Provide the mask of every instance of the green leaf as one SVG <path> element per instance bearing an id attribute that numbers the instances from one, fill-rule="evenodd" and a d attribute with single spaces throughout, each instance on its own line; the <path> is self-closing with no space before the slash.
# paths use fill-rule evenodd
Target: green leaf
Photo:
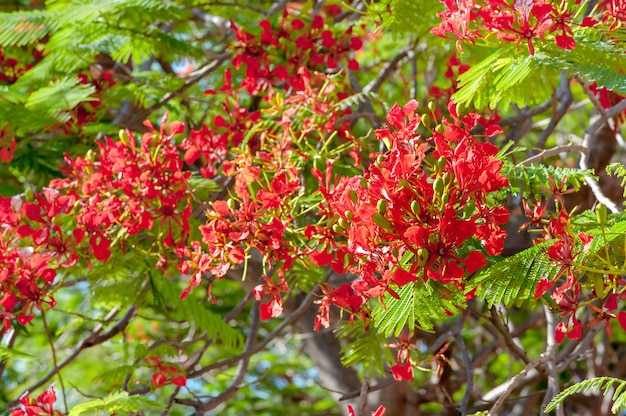
<path id="1" fill-rule="evenodd" d="M 598 377 L 580 382 L 573 385 L 562 391 L 552 399 L 550 403 L 546 407 L 545 412 L 552 412 L 558 405 L 562 404 L 567 397 L 577 394 L 584 393 L 596 393 L 600 391 L 606 394 L 609 389 L 617 383 L 617 387 L 612 398 L 614 403 L 611 409 L 612 413 L 616 414 L 621 411 L 626 410 L 626 393 L 622 391 L 626 385 L 626 381 L 611 377 Z"/>
<path id="2" fill-rule="evenodd" d="M 411 332 L 416 324 L 427 331 L 434 327 L 433 322 L 444 317 L 449 313 L 465 306 L 466 302 L 464 293 L 458 286 L 451 284 L 445 284 L 431 280 L 424 283 L 421 279 L 415 282 L 408 284 L 395 291 L 399 295 L 399 299 L 388 294 L 384 294 L 384 305 L 381 303 L 376 305 L 372 313 L 372 317 L 378 330 L 386 336 L 399 335 L 407 325 Z"/>
<path id="3" fill-rule="evenodd" d="M 36 361 L 40 361 L 39 358 L 33 355 L 12 349 L 7 348 L 3 347 L 0 347 L 0 362 L 6 362 L 14 360 L 19 359 L 31 361 L 35 360 Z"/>
<path id="4" fill-rule="evenodd" d="M 52 82 L 49 86 L 40 89 L 32 93 L 28 98 L 25 105 L 27 109 L 35 112 L 40 111 L 50 114 L 55 114 L 61 111 L 72 109 L 81 102 L 96 100 L 89 97 L 95 93 L 95 87 L 92 85 L 79 84 L 79 79 L 76 77 L 66 77 Z"/>
<path id="5" fill-rule="evenodd" d="M 100 411 L 105 411 L 109 413 L 120 413 L 127 414 L 148 409 L 160 409 L 165 406 L 153 400 L 140 396 L 135 395 L 131 396 L 125 391 L 120 391 L 109 395 L 103 399 L 96 399 L 76 406 L 71 409 L 69 416 L 77 416 L 85 414 L 96 414 Z"/>
<path id="6" fill-rule="evenodd" d="M 223 321 L 222 317 L 214 313 L 205 307 L 203 303 L 193 299 L 190 297 L 183 300 L 180 299 L 180 289 L 167 279 L 161 276 L 153 276 L 153 296 L 155 299 L 160 298 L 163 303 L 167 306 L 168 311 L 174 319 L 181 320 L 192 320 L 201 330 L 206 331 L 208 336 L 216 339 L 223 343 L 228 348 L 235 349 L 243 345 L 243 337 L 241 333 Z"/>
<path id="7" fill-rule="evenodd" d="M 477 297 L 486 300 L 489 307 L 501 303 L 509 306 L 515 303 L 519 304 L 523 301 L 534 298 L 534 290 L 538 281 L 543 277 L 554 278 L 560 269 L 552 266 L 545 252 L 555 241 L 549 241 L 529 248 L 509 257 L 500 260 L 489 267 L 481 269 L 470 281 L 466 290 L 469 291 L 475 288 Z"/>

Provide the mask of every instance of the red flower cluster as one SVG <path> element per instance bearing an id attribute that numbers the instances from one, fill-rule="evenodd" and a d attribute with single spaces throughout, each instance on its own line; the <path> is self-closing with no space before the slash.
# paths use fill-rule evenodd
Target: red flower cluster
<path id="1" fill-rule="evenodd" d="M 330 167 L 325 182 L 319 172 L 314 171 L 328 205 L 322 212 L 334 223 L 333 230 L 336 242 L 324 237 L 338 257 L 326 257 L 326 265 L 335 259 L 341 267 L 349 259 L 348 268 L 359 277 L 351 285 L 352 290 L 365 298 L 382 297 L 385 292 L 398 298 L 394 289 L 415 281 L 420 277 L 463 286 L 462 278 L 487 264 L 481 251 L 472 251 L 462 256 L 459 250 L 471 239 L 481 240 L 488 255 L 497 255 L 502 251 L 506 232 L 500 226 L 508 221 L 508 212 L 505 207 L 490 207 L 486 195 L 509 185 L 506 179 L 500 172 L 502 164 L 495 156 L 498 150 L 493 144 L 476 141 L 471 132 L 483 119 L 474 113 L 459 117 L 453 104 L 449 106 L 451 120 L 445 120 L 427 139 L 418 132 L 419 123 L 431 125 L 417 114 L 418 103 L 412 100 L 402 108 L 395 104 L 387 116 L 388 127 L 377 130 L 376 135 L 390 149 L 385 154 L 374 155 L 375 160 L 363 177 L 342 178 L 331 191 L 329 187 Z M 325 296 L 322 302 L 320 324 L 328 325 L 326 309 L 329 301 L 345 309 L 347 305 L 355 306 L 351 291 L 340 288 Z M 486 125 L 486 136 L 492 136 L 502 132 L 498 125 Z"/>
<path id="2" fill-rule="evenodd" d="M 389 344 L 389 347 L 397 349 L 397 363 L 390 368 L 393 376 L 396 381 L 413 381 L 413 364 L 411 358 L 411 350 L 419 347 L 411 343 L 411 335 L 407 336 L 399 336 L 399 343 Z"/>
<path id="3" fill-rule="evenodd" d="M 51 182 L 54 187 L 65 190 L 80 199 L 80 208 L 75 216 L 77 224 L 89 236 L 90 248 L 97 260 L 106 261 L 109 257 L 112 236 L 121 228 L 126 235 L 134 235 L 143 230 L 151 230 L 156 225 L 160 228 L 163 245 L 173 247 L 182 241 L 189 230 L 188 220 L 191 214 L 190 192 L 187 182 L 192 173 L 182 171 L 183 164 L 172 137 L 183 132 L 184 126 L 179 122 L 172 122 L 167 128 L 165 115 L 158 132 L 149 122 L 144 123 L 151 131 L 144 134 L 139 147 L 130 131 L 120 133 L 120 141 L 116 142 L 107 137 L 104 143 L 98 143 L 99 155 L 90 155 L 86 158 L 66 159 L 69 165 L 66 171 L 68 178 Z M 174 236 L 174 229 L 181 231 L 181 236 Z"/>
<path id="4" fill-rule="evenodd" d="M 49 388 L 37 396 L 37 398 L 31 398 L 29 393 L 22 396 L 19 400 L 20 406 L 11 411 L 10 416 L 61 416 L 62 413 L 52 408 L 57 399 L 53 386 Z"/>
<path id="5" fill-rule="evenodd" d="M 257 37 L 232 24 L 237 40 L 235 47 L 237 54 L 232 61 L 237 70 L 242 64 L 246 65 L 246 78 L 243 85 L 250 95 L 256 95 L 260 92 L 282 84 L 287 84 L 289 89 L 303 90 L 302 81 L 297 69 L 303 68 L 309 71 L 331 69 L 337 68 L 340 61 L 345 60 L 349 69 L 358 70 L 360 65 L 349 55 L 363 46 L 360 38 L 352 35 L 352 27 L 338 35 L 324 27 L 324 19 L 318 14 L 310 21 L 296 18 L 285 10 L 277 28 L 272 27 L 271 21 L 263 20 L 259 24 L 264 33 Z"/>
<path id="6" fill-rule="evenodd" d="M 571 339 L 579 339 L 583 332 L 583 324 L 578 312 L 586 305 L 599 316 L 588 324 L 594 325 L 605 320 L 609 334 L 611 329 L 610 324 L 610 319 L 616 319 L 626 328 L 626 313 L 621 312 L 617 315 L 611 312 L 617 309 L 616 296 L 611 294 L 606 302 L 604 310 L 580 300 L 581 293 L 583 293 L 579 268 L 581 256 L 588 252 L 594 237 L 582 232 L 575 234 L 572 229 L 570 215 L 563 208 L 563 195 L 572 192 L 566 188 L 565 179 L 557 184 L 555 180 L 550 178 L 551 189 L 545 189 L 551 197 L 544 203 L 539 202 L 534 207 L 525 202 L 523 204 L 526 215 L 531 219 L 520 228 L 531 225 L 538 228 L 542 228 L 542 237 L 536 242 L 550 241 L 554 242 L 546 251 L 547 257 L 558 270 L 555 276 L 541 278 L 536 285 L 534 296 L 538 299 L 550 291 L 560 278 L 564 277 L 562 283 L 551 292 L 549 296 L 556 303 L 558 312 L 561 317 L 566 318 L 567 322 L 559 322 L 555 330 L 555 338 L 560 344 L 566 336 Z M 599 299 L 607 295 L 604 293 L 604 282 L 602 281 L 594 288 Z M 551 213 L 547 208 L 552 199 L 555 203 L 556 212 Z"/>
<path id="7" fill-rule="evenodd" d="M 606 109 L 608 109 L 617 104 L 626 98 L 626 97 L 622 95 L 606 89 L 607 88 L 598 88 L 596 83 L 592 83 L 589 87 L 590 90 L 595 93 L 601 106 Z M 619 114 L 615 118 L 617 121 L 622 123 L 626 122 L 626 110 Z M 614 129 L 617 133 L 617 124 Z"/>
<path id="8" fill-rule="evenodd" d="M 534 42 L 545 39 L 548 34 L 554 34 L 554 41 L 557 46 L 564 49 L 572 49 L 576 46 L 573 30 L 575 11 L 567 9 L 569 3 L 562 1 L 558 3 L 533 0 L 516 0 L 512 3 L 501 0 L 486 0 L 482 1 L 466 0 L 439 0 L 446 6 L 445 10 L 436 15 L 443 20 L 438 26 L 431 30 L 433 34 L 445 38 L 457 40 L 457 49 L 462 52 L 461 42 L 466 41 L 474 43 L 476 39 L 486 39 L 492 32 L 500 39 L 518 44 L 526 42 L 530 54 L 534 56 Z M 593 27 L 597 22 L 591 18 L 585 18 L 579 25 L 583 27 Z"/>
<path id="9" fill-rule="evenodd" d="M 182 370 L 176 366 L 163 362 L 161 356 L 148 357 L 143 359 L 150 369 L 156 370 L 152 376 L 152 383 L 156 388 L 161 387 L 170 382 L 176 386 L 182 387 L 186 386 L 187 379 Z"/>
<path id="10" fill-rule="evenodd" d="M 151 132 L 145 134 L 139 147 L 132 136 L 122 132 L 120 142 L 114 142 L 108 138 L 99 145 L 99 154 L 73 160 L 68 157 L 67 178 L 53 181 L 41 194 L 0 198 L 0 317 L 5 328 L 10 328 L 12 318 L 24 325 L 33 320 L 33 308 L 41 309 L 43 304 L 54 307 L 54 298 L 47 293 L 59 270 L 73 266 L 82 258 L 90 266 L 92 257 L 105 263 L 111 255 L 112 240 L 116 238 L 120 243 L 143 230 L 151 230 L 157 234 L 164 245 L 170 247 L 181 244 L 189 230 L 188 218 L 191 214 L 190 190 L 186 187 L 190 172 L 182 172 L 182 163 L 171 137 L 183 131 L 182 123 L 172 123 L 167 131 L 164 119 L 159 132 L 149 125 Z"/>
<path id="11" fill-rule="evenodd" d="M 340 77 L 331 77 L 315 71 L 324 67 L 335 68 L 340 60 L 348 60 L 348 66 L 356 70 L 356 61 L 350 61 L 350 52 L 361 48 L 361 41 L 348 30 L 336 35 L 325 27 L 321 16 L 306 21 L 285 12 L 276 28 L 268 21 L 261 22 L 262 33 L 256 36 L 233 25 L 237 39 L 236 52 L 233 62 L 236 69 L 245 67 L 245 73 L 240 85 L 234 85 L 231 70 L 225 70 L 223 84 L 219 89 L 204 92 L 223 96 L 223 115 L 214 116 L 212 125 L 191 133 L 181 144 L 187 163 L 200 163 L 200 172 L 207 178 L 220 173 L 235 180 L 230 199 L 213 201 L 206 213 L 207 223 L 200 227 L 202 241 L 177 250 L 181 260 L 179 271 L 191 275 L 189 285 L 182 297 L 201 282 L 202 276 L 207 273 L 220 279 L 233 266 L 243 263 L 251 250 L 262 252 L 264 264 L 279 265 L 281 270 L 288 270 L 295 261 L 309 253 L 290 236 L 289 225 L 294 223 L 298 207 L 298 195 L 302 193 L 301 166 L 308 158 L 303 149 L 318 144 L 323 135 L 339 131 L 339 137 L 345 137 L 344 127 L 338 126 L 340 117 L 351 112 L 333 104 L 346 97 L 347 88 Z M 262 319 L 279 316 L 282 306 L 281 293 L 289 290 L 286 282 L 280 274 L 276 285 L 270 276 L 265 276 L 266 283 L 258 286 L 255 292 L 258 299 L 263 299 L 262 295 L 270 295 L 270 301 L 262 305 Z M 241 105 L 241 95 L 256 95 L 262 110 Z M 271 119 L 271 127 L 256 131 L 254 126 Z"/>

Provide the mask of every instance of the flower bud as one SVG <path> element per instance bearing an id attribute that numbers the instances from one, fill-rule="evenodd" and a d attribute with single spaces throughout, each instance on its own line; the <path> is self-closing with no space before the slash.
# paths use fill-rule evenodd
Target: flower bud
<path id="1" fill-rule="evenodd" d="M 419 215 L 421 211 L 421 207 L 418 201 L 414 200 L 413 202 L 412 200 L 410 207 L 411 207 L 411 211 L 416 215 Z"/>
<path id="2" fill-rule="evenodd" d="M 439 124 L 435 127 L 435 131 L 440 134 L 443 134 L 444 130 L 444 129 L 443 125 Z"/>
<path id="3" fill-rule="evenodd" d="M 332 229 L 336 234 L 345 235 L 345 231 L 344 229 L 340 227 L 340 225 L 336 223 L 332 227 Z"/>
<path id="4" fill-rule="evenodd" d="M 429 257 L 429 250 L 423 247 L 420 247 L 417 252 L 417 264 L 420 268 L 421 267 L 425 266 L 427 262 Z"/>
<path id="5" fill-rule="evenodd" d="M 434 190 L 436 194 L 440 194 L 443 192 L 444 188 L 444 181 L 441 177 L 437 177 L 433 183 L 433 190 Z"/>
<path id="6" fill-rule="evenodd" d="M 421 121 L 424 126 L 425 127 L 430 130 L 431 126 L 431 120 L 429 115 L 427 114 L 423 114 L 421 118 Z"/>
<path id="7" fill-rule="evenodd" d="M 346 230 L 350 228 L 350 223 L 344 219 L 342 218 L 341 217 L 338 221 L 339 226 L 343 229 L 347 229 Z"/>
<path id="8" fill-rule="evenodd" d="M 441 199 L 443 204 L 444 205 L 448 203 L 449 199 L 449 194 L 443 194 Z"/>
<path id="9" fill-rule="evenodd" d="M 384 199 L 380 199 L 377 204 L 377 209 L 380 214 L 382 214 L 386 213 L 387 207 L 387 203 Z"/>
<path id="10" fill-rule="evenodd" d="M 349 192 L 349 196 L 353 203 L 358 203 L 358 196 L 355 190 L 353 189 L 352 188 Z"/>
<path id="11" fill-rule="evenodd" d="M 344 215 L 348 220 L 352 220 L 353 218 L 353 213 L 350 211 L 346 210 L 344 213 Z"/>
<path id="12" fill-rule="evenodd" d="M 361 177 L 360 182 L 361 185 L 363 189 L 367 188 L 368 184 L 367 179 L 365 177 Z"/>
<path id="13" fill-rule="evenodd" d="M 28 201 L 30 202 L 34 200 L 34 192 L 32 188 L 28 187 L 26 187 L 25 192 L 24 191 L 26 201 Z"/>
<path id="14" fill-rule="evenodd" d="M 381 213 L 377 212 L 373 214 L 372 219 L 375 224 L 382 228 L 386 230 L 390 230 L 392 229 L 392 225 Z"/>
<path id="15" fill-rule="evenodd" d="M 429 101 L 427 105 L 428 109 L 432 112 L 434 112 L 436 108 L 436 104 L 432 101 Z"/>
<path id="16" fill-rule="evenodd" d="M 598 298 L 602 298 L 605 297 L 606 293 L 606 289 L 604 280 L 602 276 L 598 274 L 594 274 L 592 278 L 593 282 L 594 290 Z"/>
<path id="17" fill-rule="evenodd" d="M 120 131 L 119 129 L 119 138 L 122 143 L 127 146 L 131 145 L 130 144 L 130 138 L 128 134 L 125 130 L 121 129 Z"/>
<path id="18" fill-rule="evenodd" d="M 604 227 L 606 225 L 607 219 L 607 210 L 606 205 L 602 204 L 603 203 L 598 203 L 595 210 L 597 220 L 600 226 Z"/>
<path id="19" fill-rule="evenodd" d="M 438 171 L 443 171 L 445 167 L 447 162 L 447 158 L 443 155 L 439 157 L 436 162 L 436 166 Z"/>

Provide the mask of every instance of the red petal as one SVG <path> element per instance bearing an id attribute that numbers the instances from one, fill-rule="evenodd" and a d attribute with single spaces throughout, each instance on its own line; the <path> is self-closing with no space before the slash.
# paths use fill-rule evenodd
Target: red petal
<path id="1" fill-rule="evenodd" d="M 384 416 L 385 412 L 386 412 L 386 408 L 384 406 L 380 405 L 378 409 L 374 412 L 372 412 L 372 416 Z"/>
<path id="2" fill-rule="evenodd" d="M 534 295 L 535 299 L 538 299 L 544 295 L 550 288 L 555 283 L 550 281 L 547 277 L 544 277 L 539 280 L 535 289 Z"/>
<path id="3" fill-rule="evenodd" d="M 324 266 L 329 264 L 333 261 L 334 255 L 331 253 L 329 253 L 325 250 L 321 250 L 313 252 L 309 256 L 309 257 L 312 263 L 318 266 Z"/>
<path id="4" fill-rule="evenodd" d="M 572 328 L 567 334 L 570 339 L 580 339 L 582 335 L 582 322 L 574 319 Z"/>
<path id="5" fill-rule="evenodd" d="M 177 386 L 182 387 L 186 386 L 187 380 L 185 376 L 183 375 L 180 376 L 172 378 L 172 384 L 173 384 Z"/>
<path id="6" fill-rule="evenodd" d="M 399 267 L 398 267 L 394 273 L 393 281 L 399 286 L 403 286 L 411 282 L 413 282 L 417 280 L 417 276 L 416 275 L 405 270 Z"/>
<path id="7" fill-rule="evenodd" d="M 621 311 L 623 312 L 618 313 L 617 317 L 619 324 L 624 331 L 626 331 L 626 312 L 625 312 Z"/>
<path id="8" fill-rule="evenodd" d="M 485 133 L 486 137 L 492 137 L 496 135 L 504 133 L 503 129 L 498 125 L 494 124 L 487 126 Z"/>
<path id="9" fill-rule="evenodd" d="M 161 372 L 160 372 L 153 374 L 152 379 L 153 384 L 157 387 L 161 387 L 162 386 L 167 382 L 167 378 L 165 374 Z"/>
<path id="10" fill-rule="evenodd" d="M 555 37 L 555 42 L 558 47 L 568 50 L 571 50 L 575 48 L 576 44 L 574 38 L 564 35 L 559 35 Z"/>
<path id="11" fill-rule="evenodd" d="M 95 258 L 100 261 L 105 262 L 108 260 L 111 255 L 109 248 L 110 244 L 109 240 L 102 236 L 97 235 L 91 237 L 90 242 L 91 247 L 93 251 Z"/>
<path id="12" fill-rule="evenodd" d="M 567 331 L 567 327 L 564 322 L 559 322 L 555 330 L 555 339 L 557 343 L 561 343 L 563 340 Z"/>
<path id="13" fill-rule="evenodd" d="M 583 27 L 593 27 L 598 24 L 598 21 L 590 17 L 586 17 L 582 20 L 581 25 Z"/>
<path id="14" fill-rule="evenodd" d="M 393 377 L 397 381 L 403 381 L 401 380 L 412 381 L 413 379 L 413 368 L 410 362 L 406 362 L 408 363 L 404 365 L 396 364 L 391 369 Z"/>
<path id="15" fill-rule="evenodd" d="M 472 251 L 464 262 L 466 266 L 467 273 L 472 273 L 481 268 L 485 266 L 487 262 L 484 256 L 481 252 L 477 251 Z"/>

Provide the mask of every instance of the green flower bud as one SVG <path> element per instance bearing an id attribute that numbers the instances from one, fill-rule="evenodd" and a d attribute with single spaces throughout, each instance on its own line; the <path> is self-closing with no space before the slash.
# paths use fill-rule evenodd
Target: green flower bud
<path id="1" fill-rule="evenodd" d="M 384 199 L 380 199 L 377 204 L 377 208 L 378 212 L 382 214 L 386 213 L 387 207 L 387 203 Z"/>
<path id="2" fill-rule="evenodd" d="M 606 289 L 604 280 L 602 275 L 597 274 L 592 276 L 594 289 L 597 297 L 602 298 L 606 295 Z"/>
<path id="3" fill-rule="evenodd" d="M 24 192 L 26 201 L 30 201 L 29 202 L 34 200 L 34 192 L 32 188 L 28 187 L 27 187 Z"/>
<path id="4" fill-rule="evenodd" d="M 344 213 L 344 215 L 348 220 L 352 220 L 353 218 L 353 213 L 350 211 L 346 210 Z"/>
<path id="5" fill-rule="evenodd" d="M 443 192 L 444 188 L 444 181 L 441 177 L 437 177 L 433 183 L 433 188 L 435 192 L 435 193 L 440 194 Z"/>
<path id="6" fill-rule="evenodd" d="M 373 214 L 372 219 L 375 224 L 382 228 L 386 230 L 390 230 L 392 229 L 392 225 L 383 215 L 378 212 L 377 212 Z"/>
<path id="7" fill-rule="evenodd" d="M 421 121 L 425 128 L 429 129 L 431 128 L 431 120 L 429 115 L 427 114 L 423 114 L 421 118 Z"/>
<path id="8" fill-rule="evenodd" d="M 420 205 L 418 201 L 414 200 L 413 202 L 412 200 L 410 207 L 411 207 L 411 211 L 416 215 L 419 215 L 421 211 L 421 209 Z"/>
<path id="9" fill-rule="evenodd" d="M 353 203 L 358 203 L 358 196 L 355 190 L 353 189 L 352 188 L 349 192 L 349 196 Z"/>
<path id="10" fill-rule="evenodd" d="M 420 247 L 417 252 L 417 264 L 420 268 L 425 266 L 427 262 L 429 257 L 429 250 L 423 247 Z"/>
<path id="11" fill-rule="evenodd" d="M 432 112 L 434 112 L 436 108 L 436 104 L 432 101 L 429 101 L 427 107 L 428 105 L 428 109 Z"/>
<path id="12" fill-rule="evenodd" d="M 440 124 L 439 124 L 435 127 L 435 131 L 440 134 L 443 134 L 444 130 L 444 127 Z"/>
<path id="13" fill-rule="evenodd" d="M 447 163 L 447 158 L 443 155 L 439 157 L 436 162 L 436 166 L 438 171 L 443 171 Z"/>
<path id="14" fill-rule="evenodd" d="M 339 224 L 334 224 L 332 227 L 332 229 L 336 234 L 345 235 L 345 230 L 342 228 L 341 228 Z"/>
<path id="15" fill-rule="evenodd" d="M 598 203 L 595 210 L 597 220 L 600 226 L 605 226 L 607 221 L 607 206 L 601 203 Z"/>
<path id="16" fill-rule="evenodd" d="M 344 219 L 342 218 L 341 217 L 338 221 L 339 226 L 343 229 L 347 229 L 346 230 L 350 228 L 350 223 Z"/>
<path id="17" fill-rule="evenodd" d="M 121 129 L 119 132 L 119 138 L 122 143 L 127 146 L 131 145 L 130 144 L 130 138 L 128 134 L 125 130 Z"/>

